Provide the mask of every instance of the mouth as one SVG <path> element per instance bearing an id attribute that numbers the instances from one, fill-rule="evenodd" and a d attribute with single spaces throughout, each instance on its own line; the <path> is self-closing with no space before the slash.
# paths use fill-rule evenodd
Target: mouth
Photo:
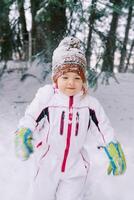
<path id="1" fill-rule="evenodd" d="M 75 88 L 66 88 L 69 90 L 75 90 Z"/>

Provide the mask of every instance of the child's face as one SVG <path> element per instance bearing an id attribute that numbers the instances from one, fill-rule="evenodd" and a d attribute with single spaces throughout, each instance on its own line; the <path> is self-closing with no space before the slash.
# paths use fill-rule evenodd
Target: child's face
<path id="1" fill-rule="evenodd" d="M 82 90 L 83 82 L 81 78 L 77 73 L 72 72 L 68 72 L 60 76 L 57 80 L 57 85 L 59 89 L 59 90 L 68 96 L 73 96 L 80 92 Z"/>

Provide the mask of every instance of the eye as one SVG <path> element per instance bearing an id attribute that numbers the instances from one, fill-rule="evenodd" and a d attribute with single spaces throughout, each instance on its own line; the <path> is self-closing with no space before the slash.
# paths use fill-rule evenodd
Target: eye
<path id="1" fill-rule="evenodd" d="M 62 76 L 63 81 L 64 80 L 67 80 L 68 78 L 68 76 Z"/>
<path id="2" fill-rule="evenodd" d="M 79 77 L 75 77 L 75 80 L 81 80 L 81 77 L 77 76 Z"/>

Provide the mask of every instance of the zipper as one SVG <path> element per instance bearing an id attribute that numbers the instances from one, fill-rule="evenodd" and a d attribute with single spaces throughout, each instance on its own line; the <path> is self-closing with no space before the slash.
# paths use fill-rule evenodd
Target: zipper
<path id="1" fill-rule="evenodd" d="M 64 121 L 65 115 L 65 111 L 63 111 L 61 115 L 60 126 L 60 135 L 63 135 L 64 127 Z"/>
<path id="2" fill-rule="evenodd" d="M 75 136 L 79 135 L 78 134 L 79 126 L 79 113 L 77 111 L 76 116 L 76 123 L 75 132 Z"/>
<path id="3" fill-rule="evenodd" d="M 40 161 L 45 158 L 48 153 L 50 149 L 50 145 L 49 145 L 46 151 L 42 156 L 40 159 Z M 34 178 L 34 181 L 36 179 L 38 175 L 40 170 L 40 165 L 37 170 L 36 174 Z"/>
<path id="4" fill-rule="evenodd" d="M 65 172 L 66 165 L 67 159 L 69 153 L 70 145 L 71 138 L 72 126 L 72 121 L 73 115 L 72 110 L 73 100 L 73 96 L 70 96 L 69 99 L 69 110 L 68 121 L 67 136 L 66 141 L 66 145 L 64 153 L 64 155 L 61 168 L 61 172 Z"/>

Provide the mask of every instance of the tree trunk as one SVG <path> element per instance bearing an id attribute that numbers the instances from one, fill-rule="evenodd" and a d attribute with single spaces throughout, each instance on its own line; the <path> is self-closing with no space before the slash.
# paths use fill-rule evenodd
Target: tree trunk
<path id="1" fill-rule="evenodd" d="M 50 20 L 46 21 L 44 25 L 45 39 L 45 49 L 46 49 L 45 53 L 46 59 L 47 61 L 51 61 L 52 54 L 54 49 L 56 48 L 60 41 L 64 36 L 66 32 L 67 28 L 67 24 L 66 9 L 66 4 L 65 6 L 66 1 L 64 0 L 59 0 L 58 3 L 54 3 L 51 1 L 48 5 L 47 10 L 49 17 Z"/>
<path id="2" fill-rule="evenodd" d="M 24 59 L 25 58 L 26 60 L 27 56 L 28 40 L 28 33 L 26 23 L 25 13 L 24 6 L 24 0 L 17 0 L 18 10 L 19 14 L 18 23 L 18 30 L 20 31 L 16 31 L 17 39 L 15 43 L 16 49 L 17 49 L 17 53 L 19 54 L 20 59 Z M 21 47 L 21 51 L 20 49 Z"/>
<path id="3" fill-rule="evenodd" d="M 5 60 L 5 61 L 12 58 L 12 48 L 11 37 L 12 37 L 11 33 L 11 29 L 9 21 L 9 7 L 7 3 L 3 0 L 1 0 L 0 3 L 0 60 Z"/>
<path id="4" fill-rule="evenodd" d="M 113 72 L 114 64 L 114 55 L 116 47 L 116 32 L 118 24 L 119 14 L 115 9 L 113 9 L 112 20 L 110 25 L 110 29 L 107 37 L 105 49 L 103 57 L 102 71 L 103 71 L 107 72 L 106 71 L 111 73 Z M 114 0 L 113 3 L 113 7 L 118 7 L 118 10 L 122 2 L 122 0 Z"/>
<path id="5" fill-rule="evenodd" d="M 32 23 L 32 28 L 31 32 L 33 41 L 33 43 L 35 43 L 37 44 L 34 44 L 33 53 L 34 54 L 35 54 L 42 50 L 43 46 L 42 46 L 44 43 L 43 30 L 39 31 L 41 32 L 38 31 L 39 24 L 38 21 L 37 23 L 35 19 L 37 11 L 40 9 L 41 0 L 30 0 L 31 7 Z"/>
<path id="6" fill-rule="evenodd" d="M 128 56 L 126 65 L 124 69 L 124 72 L 127 72 L 129 66 L 130 60 L 132 56 L 132 52 L 134 47 L 134 40 L 133 40 L 131 45 L 129 55 Z"/>
<path id="7" fill-rule="evenodd" d="M 19 14 L 20 16 L 19 17 L 19 21 L 21 26 L 22 36 L 23 43 L 26 41 L 28 41 L 28 33 L 26 23 L 25 13 L 24 8 L 24 0 L 17 0 Z"/>
<path id="8" fill-rule="evenodd" d="M 91 52 L 91 48 L 93 47 L 91 47 L 92 33 L 94 28 L 94 24 L 96 17 L 96 4 L 97 0 L 92 0 L 91 5 L 92 9 L 89 19 L 89 31 L 87 41 L 86 57 L 87 61 L 87 66 L 90 67 Z"/>
<path id="9" fill-rule="evenodd" d="M 125 72 L 125 68 L 124 70 L 125 65 L 126 53 L 127 53 L 126 48 L 128 41 L 129 32 L 131 24 L 133 10 L 133 6 L 131 6 L 133 5 L 129 6 L 128 16 L 127 21 L 127 23 L 125 31 L 125 35 L 122 48 L 121 51 L 121 55 L 119 67 L 119 72 Z"/>
<path id="10" fill-rule="evenodd" d="M 66 2 L 65 0 L 49 1 L 48 0 L 48 4 L 46 7 L 46 2 L 44 6 L 45 10 L 43 14 L 44 14 L 44 21 L 36 22 L 35 18 L 37 10 L 44 7 L 40 4 L 41 2 L 33 0 L 31 0 L 32 16 L 33 19 L 32 32 L 33 37 L 36 36 L 36 53 L 38 53 L 44 50 L 45 61 L 50 62 L 51 60 L 52 55 L 53 51 L 57 46 L 60 40 L 62 39 L 66 32 L 67 27 L 66 8 Z"/>

